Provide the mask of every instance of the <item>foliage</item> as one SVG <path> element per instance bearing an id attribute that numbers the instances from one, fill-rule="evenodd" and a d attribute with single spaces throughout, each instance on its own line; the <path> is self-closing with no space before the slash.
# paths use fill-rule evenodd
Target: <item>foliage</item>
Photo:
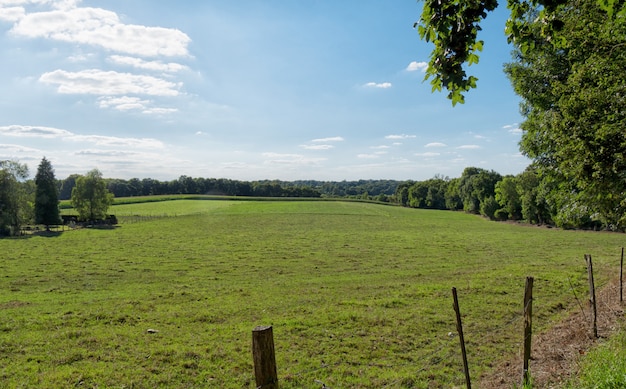
<path id="1" fill-rule="evenodd" d="M 459 212 L 427 211 L 354 202 L 324 201 L 179 201 L 112 206 L 112 214 L 145 216 L 170 214 L 133 223 L 121 217 L 122 227 L 114 230 L 80 229 L 51 238 L 39 236 L 0 240 L 3 260 L 0 264 L 0 310 L 3 314 L 0 324 L 0 377 L 5 387 L 174 387 L 255 388 L 250 343 L 251 330 L 258 325 L 273 324 L 280 386 L 285 389 L 322 387 L 316 380 L 334 388 L 458 387 L 464 385 L 457 339 L 447 335 L 456 331 L 450 291 L 454 285 L 458 291 L 472 372 L 476 377 L 518 350 L 523 285 L 526 275 L 535 275 L 533 328 L 540 332 L 559 320 L 559 308 L 578 309 L 569 281 L 579 297 L 585 293 L 587 284 L 582 252 L 594 252 L 597 285 L 605 283 L 623 240 L 622 234 L 595 234 L 494 223 Z"/>
<path id="2" fill-rule="evenodd" d="M 482 168 L 470 167 L 466 167 L 460 177 L 459 186 L 459 194 L 462 201 L 464 210 L 471 213 L 480 213 L 481 207 L 481 203 L 490 197 L 494 197 L 496 183 L 502 179 L 501 175 L 494 171 L 488 171 Z"/>
<path id="3" fill-rule="evenodd" d="M 21 181 L 25 180 L 28 176 L 28 167 L 25 165 L 13 160 L 0 161 L 0 235 L 15 235 L 19 234 L 21 226 L 27 217 L 29 205 L 27 196 L 26 187 Z"/>
<path id="4" fill-rule="evenodd" d="M 421 16 L 415 25 L 422 40 L 433 43 L 433 50 L 430 55 L 428 67 L 425 78 L 430 79 L 433 91 L 440 91 L 445 88 L 453 105 L 464 102 L 464 93 L 477 86 L 477 78 L 466 73 L 464 66 L 471 66 L 479 61 L 478 53 L 482 50 L 484 42 L 478 39 L 478 34 L 481 29 L 480 24 L 498 5 L 498 0 L 453 0 L 449 1 L 431 0 L 424 0 Z M 571 9 L 577 1 L 559 0 L 508 0 L 507 5 L 510 11 L 510 16 L 506 23 L 506 32 L 509 42 L 514 44 L 522 53 L 530 53 L 546 42 L 557 49 L 566 42 L 566 37 L 560 34 L 564 26 L 559 14 L 565 9 Z M 582 1 L 600 8 L 612 19 L 617 20 L 626 13 L 623 2 L 615 0 Z M 592 31 L 582 28 L 582 34 L 592 41 L 595 37 Z"/>
<path id="5" fill-rule="evenodd" d="M 521 213 L 522 209 L 517 180 L 514 176 L 505 176 L 502 180 L 496 183 L 495 188 L 495 199 L 502 208 L 506 211 L 507 215 L 505 219 L 518 220 L 521 218 Z"/>
<path id="6" fill-rule="evenodd" d="M 85 176 L 81 176 L 76 179 L 76 186 L 73 188 L 71 201 L 73 206 L 79 214 L 79 219 L 91 221 L 105 219 L 108 209 L 112 204 L 114 196 L 107 190 L 105 182 L 100 171 L 95 169 L 86 174 Z"/>
<path id="7" fill-rule="evenodd" d="M 521 144 L 522 151 L 535 161 L 535 166 L 541 173 L 561 183 L 560 188 L 567 200 L 574 203 L 574 214 L 572 218 L 572 207 L 564 204 L 560 209 L 567 213 L 557 218 L 576 220 L 579 209 L 591 215 L 596 213 L 603 223 L 613 229 L 622 229 L 625 224 L 626 204 L 623 200 L 626 189 L 626 140 L 626 111 L 622 108 L 626 102 L 624 83 L 626 63 L 626 25 L 622 17 L 612 18 L 593 1 L 570 1 L 570 7 L 560 7 L 552 13 L 562 24 L 559 33 L 564 42 L 556 46 L 539 33 L 544 26 L 537 21 L 527 23 L 528 34 L 533 34 L 536 44 L 532 50 L 517 51 L 516 62 L 507 65 L 506 70 L 516 91 L 523 99 L 523 113 L 527 118 L 521 126 L 524 132 Z"/>
<path id="8" fill-rule="evenodd" d="M 60 224 L 58 191 L 53 169 L 51 163 L 44 157 L 39 165 L 35 179 L 36 188 L 34 208 L 35 212 L 35 224 L 43 224 L 47 226 L 51 225 Z"/>
<path id="9" fill-rule="evenodd" d="M 443 87 L 449 91 L 448 98 L 451 99 L 453 105 L 464 102 L 463 93 L 476 87 L 477 78 L 473 76 L 468 77 L 463 67 L 466 64 L 471 65 L 479 61 L 478 52 L 482 51 L 483 41 L 477 40 L 477 36 L 480 29 L 479 22 L 487 16 L 487 12 L 494 10 L 498 5 L 497 0 L 461 0 L 451 1 L 425 0 L 419 23 L 414 24 L 417 28 L 421 39 L 433 43 L 434 48 L 430 56 L 429 65 L 426 72 L 426 79 L 431 78 L 432 91 L 441 91 Z"/>
<path id="10" fill-rule="evenodd" d="M 487 196 L 480 204 L 480 214 L 487 217 L 492 220 L 496 219 L 495 215 L 498 210 L 500 206 L 496 200 L 493 196 Z"/>

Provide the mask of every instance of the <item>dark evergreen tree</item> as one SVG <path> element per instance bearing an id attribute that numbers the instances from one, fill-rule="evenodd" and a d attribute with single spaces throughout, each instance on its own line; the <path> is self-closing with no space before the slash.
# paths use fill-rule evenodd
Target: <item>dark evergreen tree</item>
<path id="1" fill-rule="evenodd" d="M 60 220 L 59 209 L 59 195 L 53 168 L 50 162 L 44 157 L 39 164 L 35 180 L 36 187 L 35 200 L 35 223 L 46 225 L 46 230 L 51 225 L 59 224 Z"/>

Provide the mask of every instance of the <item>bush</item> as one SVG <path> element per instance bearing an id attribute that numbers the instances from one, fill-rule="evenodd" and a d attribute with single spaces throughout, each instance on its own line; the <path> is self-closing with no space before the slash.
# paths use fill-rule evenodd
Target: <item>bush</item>
<path id="1" fill-rule="evenodd" d="M 493 196 L 490 196 L 485 199 L 480 205 L 480 213 L 485 216 L 492 220 L 494 220 L 496 211 L 499 210 L 500 205 L 498 203 Z"/>
<path id="2" fill-rule="evenodd" d="M 498 209 L 495 213 L 495 219 L 499 221 L 504 221 L 508 220 L 509 216 L 509 215 L 508 211 L 502 208 L 503 209 Z"/>

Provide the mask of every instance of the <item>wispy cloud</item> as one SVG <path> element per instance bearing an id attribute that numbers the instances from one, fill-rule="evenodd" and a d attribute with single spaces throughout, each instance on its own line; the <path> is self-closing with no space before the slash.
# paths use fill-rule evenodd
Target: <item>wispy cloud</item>
<path id="1" fill-rule="evenodd" d="M 415 156 L 422 157 L 430 158 L 434 157 L 442 155 L 441 154 L 437 152 L 426 152 L 424 153 L 416 153 Z"/>
<path id="2" fill-rule="evenodd" d="M 0 153 L 1 159 L 5 159 L 6 157 L 5 158 L 6 153 L 14 154 L 25 153 L 39 153 L 40 151 L 41 150 L 20 145 L 12 144 L 0 144 Z"/>
<path id="3" fill-rule="evenodd" d="M 457 147 L 457 149 L 464 150 L 473 150 L 482 148 L 478 145 L 475 145 L 471 144 L 473 145 L 462 145 Z"/>
<path id="4" fill-rule="evenodd" d="M 508 125 L 501 127 L 506 130 L 510 133 L 516 135 L 522 134 L 523 132 L 523 130 L 516 124 L 512 125 Z"/>
<path id="5" fill-rule="evenodd" d="M 429 148 L 433 148 L 446 147 L 448 146 L 444 143 L 440 142 L 433 142 L 425 145 L 424 147 Z"/>
<path id="6" fill-rule="evenodd" d="M 315 139 L 311 140 L 311 142 L 316 143 L 336 142 L 340 142 L 344 141 L 344 138 L 340 136 L 335 136 L 337 137 L 331 137 Z"/>
<path id="7" fill-rule="evenodd" d="M 312 158 L 299 154 L 286 154 L 270 152 L 262 153 L 262 155 L 265 159 L 264 164 L 283 165 L 318 165 L 322 162 L 326 160 L 326 158 Z"/>
<path id="8" fill-rule="evenodd" d="M 393 135 L 389 135 L 385 136 L 385 139 L 394 140 L 398 140 L 416 138 L 416 136 L 415 135 L 399 134 L 391 134 Z"/>
<path id="9" fill-rule="evenodd" d="M 184 65 L 178 63 L 168 62 L 170 63 L 165 63 L 161 61 L 146 61 L 140 58 L 125 56 L 115 55 L 109 56 L 109 61 L 117 65 L 123 65 L 128 66 L 139 69 L 162 72 L 166 72 L 173 73 L 189 69 Z"/>
<path id="10" fill-rule="evenodd" d="M 316 144 L 314 145 L 300 145 L 301 148 L 308 150 L 327 150 L 331 149 L 335 147 L 334 145 L 324 144 Z"/>
<path id="11" fill-rule="evenodd" d="M 425 72 L 428 66 L 428 63 L 424 62 L 422 62 L 412 61 L 406 68 L 405 70 L 410 72 L 417 71 Z"/>
<path id="12" fill-rule="evenodd" d="M 100 146 L 119 147 L 144 148 L 147 149 L 163 149 L 164 145 L 161 141 L 150 138 L 132 138 L 116 137 L 97 135 L 74 135 L 68 139 L 74 141 L 93 143 Z"/>
<path id="13" fill-rule="evenodd" d="M 377 83 L 375 82 L 369 82 L 365 84 L 364 83 L 364 87 L 369 88 L 374 88 L 387 89 L 392 87 L 392 83 L 388 82 Z"/>
<path id="14" fill-rule="evenodd" d="M 36 138 L 47 139 L 60 139 L 69 141 L 90 143 L 101 146 L 120 147 L 126 147 L 152 149 L 160 149 L 164 148 L 164 144 L 158 140 L 150 138 L 117 137 L 97 135 L 79 135 L 66 130 L 48 127 L 20 125 L 12 125 L 8 126 L 0 126 L 0 134 L 7 136 Z"/>
<path id="15" fill-rule="evenodd" d="M 379 158 L 379 155 L 375 154 L 359 154 L 358 153 L 357 158 L 364 159 L 374 159 Z"/>
<path id="16" fill-rule="evenodd" d="M 96 69 L 91 69 L 78 72 L 70 72 L 63 70 L 57 70 L 43 74 L 38 80 L 45 84 L 58 85 L 57 92 L 64 94 L 79 94 L 112 95 L 140 94 L 158 96 L 176 96 L 180 93 L 177 89 L 180 85 L 169 81 L 150 76 L 142 75 L 136 75 L 128 73 L 120 73 L 113 71 L 104 71 Z"/>

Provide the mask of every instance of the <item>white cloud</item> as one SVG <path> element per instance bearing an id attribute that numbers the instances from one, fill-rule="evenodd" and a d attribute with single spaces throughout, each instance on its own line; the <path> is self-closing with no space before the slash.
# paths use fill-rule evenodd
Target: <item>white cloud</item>
<path id="1" fill-rule="evenodd" d="M 58 85 L 58 92 L 64 94 L 85 94 L 108 95 L 143 94 L 157 96 L 178 96 L 180 84 L 149 76 L 126 73 L 120 73 L 112 71 L 104 71 L 96 69 L 90 69 L 77 72 L 70 72 L 62 70 L 57 70 L 43 74 L 39 79 L 40 82 L 47 84 Z"/>
<path id="2" fill-rule="evenodd" d="M 103 97 L 99 99 L 99 106 L 102 108 L 113 108 L 121 111 L 136 110 L 144 110 L 149 103 L 150 105 L 150 100 L 143 100 L 137 97 L 122 96 L 124 97 Z"/>
<path id="3" fill-rule="evenodd" d="M 380 145 L 378 146 L 373 146 L 369 148 L 374 149 L 378 149 L 382 150 L 385 149 L 389 149 L 390 147 L 391 146 L 384 145 Z"/>
<path id="4" fill-rule="evenodd" d="M 433 142 L 425 145 L 424 147 L 428 148 L 439 147 L 446 147 L 448 146 L 444 143 L 438 142 Z"/>
<path id="5" fill-rule="evenodd" d="M 139 69 L 172 73 L 183 71 L 188 69 L 188 67 L 184 65 L 177 63 L 164 63 L 161 61 L 146 61 L 142 59 L 134 57 L 115 55 L 113 55 L 108 58 L 113 64 L 129 66 Z"/>
<path id="6" fill-rule="evenodd" d="M 144 114 L 165 115 L 166 115 L 180 111 L 179 110 L 175 108 L 173 108 L 153 107 L 155 108 L 148 108 L 143 110 L 142 113 Z"/>
<path id="7" fill-rule="evenodd" d="M 86 44 L 101 47 L 108 50 L 147 57 L 164 56 L 188 56 L 188 46 L 190 39 L 187 35 L 176 29 L 125 24 L 120 21 L 118 15 L 114 12 L 99 8 L 77 7 L 74 1 L 54 3 L 57 9 L 43 12 L 25 13 L 10 30 L 14 35 L 31 38 L 43 38 L 73 43 Z"/>
<path id="8" fill-rule="evenodd" d="M 325 161 L 327 158 L 308 158 L 303 155 L 299 154 L 286 154 L 267 152 L 262 154 L 262 156 L 267 159 L 263 162 L 266 164 L 279 165 L 317 165 L 321 162 Z"/>
<path id="9" fill-rule="evenodd" d="M 41 151 L 40 150 L 20 145 L 12 144 L 0 144 L 0 159 L 6 159 L 6 157 L 1 153 L 9 153 L 13 154 L 18 153 L 38 153 Z"/>
<path id="10" fill-rule="evenodd" d="M 311 142 L 316 143 L 335 142 L 339 142 L 344 141 L 344 138 L 339 136 L 335 136 L 337 137 L 332 137 L 315 139 L 311 140 Z"/>
<path id="11" fill-rule="evenodd" d="M 424 62 L 422 62 L 412 61 L 407 67 L 405 70 L 410 72 L 415 71 L 420 71 L 425 72 L 427 67 L 428 67 L 428 63 Z"/>
<path id="12" fill-rule="evenodd" d="M 357 158 L 364 159 L 374 159 L 379 158 L 379 155 L 375 154 L 359 154 L 358 153 Z"/>
<path id="13" fill-rule="evenodd" d="M 81 142 L 88 142 L 99 146 L 120 147 L 140 148 L 149 149 L 163 149 L 164 145 L 161 141 L 150 138 L 127 138 L 107 136 L 97 135 L 74 135 L 67 139 L 74 141 Z"/>
<path id="14" fill-rule="evenodd" d="M 118 158 L 122 157 L 126 157 L 135 156 L 140 154 L 132 151 L 108 150 L 96 149 L 85 149 L 74 153 L 74 155 L 87 156 L 110 157 Z"/>
<path id="15" fill-rule="evenodd" d="M 46 139 L 67 137 L 74 135 L 70 132 L 65 130 L 50 127 L 38 126 L 12 125 L 7 126 L 0 126 L 0 134 L 7 136 L 22 137 L 33 137 Z"/>
<path id="16" fill-rule="evenodd" d="M 370 88 L 374 88 L 387 89 L 392 87 L 392 84 L 389 82 L 377 83 L 373 82 L 369 82 L 365 84 L 364 83 L 364 87 Z"/>
<path id="17" fill-rule="evenodd" d="M 415 155 L 419 157 L 423 157 L 430 158 L 438 156 L 442 155 L 441 154 L 436 152 L 427 152 L 423 153 L 416 153 Z"/>
<path id="18" fill-rule="evenodd" d="M 333 148 L 336 146 L 325 144 L 318 144 L 314 145 L 302 145 L 299 147 L 309 150 L 328 150 Z"/>
<path id="19" fill-rule="evenodd" d="M 468 150 L 480 149 L 481 147 L 478 145 L 463 145 L 458 147 L 457 148 L 457 149 Z"/>
<path id="20" fill-rule="evenodd" d="M 85 142 L 94 144 L 99 146 L 122 147 L 126 147 L 152 149 L 163 149 L 164 145 L 161 141 L 150 138 L 129 138 L 95 135 L 78 135 L 66 130 L 49 127 L 18 125 L 0 126 L 0 134 L 8 136 L 19 137 L 26 137 L 46 139 L 59 139 L 80 142 Z"/>
<path id="21" fill-rule="evenodd" d="M 2 4 L 0 4 L 0 21 L 5 21 L 13 23 L 23 18 L 26 12 L 23 7 L 1 7 Z"/>
<path id="22" fill-rule="evenodd" d="M 404 139 L 416 138 L 416 136 L 414 135 L 401 134 L 399 135 L 389 135 L 385 136 L 385 139 L 395 140 Z"/>

